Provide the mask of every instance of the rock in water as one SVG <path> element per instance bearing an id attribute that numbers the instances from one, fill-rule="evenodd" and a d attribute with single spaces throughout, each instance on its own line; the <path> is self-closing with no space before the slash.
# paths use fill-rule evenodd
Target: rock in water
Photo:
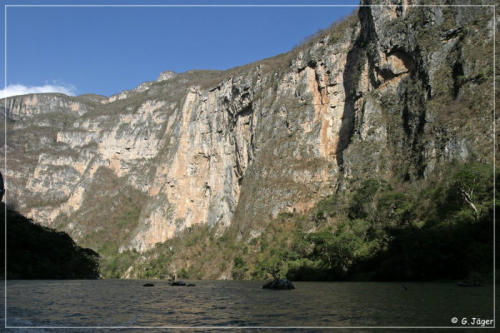
<path id="1" fill-rule="evenodd" d="M 293 284 L 290 280 L 286 279 L 274 279 L 263 286 L 264 289 L 286 290 L 296 289 L 295 288 Z"/>
<path id="2" fill-rule="evenodd" d="M 152 287 L 155 285 L 151 283 L 146 283 L 142 286 L 147 287 Z"/>
<path id="3" fill-rule="evenodd" d="M 186 283 L 180 280 L 178 281 L 174 281 L 170 283 L 169 284 L 169 285 L 174 286 L 186 286 Z"/>

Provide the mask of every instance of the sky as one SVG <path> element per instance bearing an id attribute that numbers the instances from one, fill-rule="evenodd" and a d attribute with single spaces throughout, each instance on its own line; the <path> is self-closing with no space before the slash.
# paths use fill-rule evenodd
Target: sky
<path id="1" fill-rule="evenodd" d="M 32 92 L 61 92 L 71 95 L 93 93 L 107 96 L 138 86 L 141 82 L 156 80 L 161 71 L 170 70 L 180 73 L 192 69 L 227 69 L 286 52 L 317 31 L 350 14 L 360 0 L 330 1 L 284 1 L 234 1 L 228 0 L 214 1 L 76 1 L 28 1 L 0 0 L 1 6 L 2 68 L 0 98 L 10 95 Z M 198 6 L 198 5 L 251 5 L 346 4 L 352 7 L 200 7 Z M 119 5 L 176 5 L 195 5 L 191 7 L 48 7 L 47 4 L 78 5 L 106 4 Z M 15 7 L 18 5 L 45 5 L 42 7 Z M 5 57 L 7 82 L 4 74 Z M 7 30 L 5 44 L 5 25 Z"/>

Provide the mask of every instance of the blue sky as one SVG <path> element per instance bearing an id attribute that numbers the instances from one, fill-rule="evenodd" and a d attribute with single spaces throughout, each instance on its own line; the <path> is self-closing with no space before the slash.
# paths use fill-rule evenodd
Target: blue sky
<path id="1" fill-rule="evenodd" d="M 122 90 L 134 88 L 142 82 L 156 79 L 161 71 L 170 70 L 181 72 L 192 69 L 225 69 L 241 65 L 288 51 L 308 36 L 352 12 L 356 8 L 350 7 L 243 7 L 61 7 L 9 7 L 7 9 L 7 85 L 22 87 L 60 86 L 66 88 L 68 93 L 76 94 L 95 93 L 109 96 Z M 191 4 L 199 5 L 220 4 L 347 4 L 356 5 L 359 1 L 232 1 L 151 1 L 147 2 L 107 1 L 16 1 L 2 0 L 2 65 L 4 60 L 4 5 L 35 4 Z M 5 88 L 4 75 L 1 76 L 1 88 Z"/>

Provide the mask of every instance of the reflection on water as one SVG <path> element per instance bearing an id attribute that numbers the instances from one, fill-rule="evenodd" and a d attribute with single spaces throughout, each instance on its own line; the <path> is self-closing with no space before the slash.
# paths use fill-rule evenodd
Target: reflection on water
<path id="1" fill-rule="evenodd" d="M 297 289 L 290 291 L 277 291 L 261 289 L 263 282 L 247 281 L 196 281 L 196 287 L 170 287 L 166 281 L 153 281 L 155 287 L 143 288 L 145 281 L 133 280 L 71 280 L 67 281 L 9 281 L 7 289 L 7 317 L 9 326 L 210 326 L 452 326 L 450 318 L 477 317 L 485 319 L 493 318 L 493 287 L 461 288 L 452 283 L 402 283 L 330 282 L 295 282 Z M 5 309 L 1 309 L 2 317 Z"/>

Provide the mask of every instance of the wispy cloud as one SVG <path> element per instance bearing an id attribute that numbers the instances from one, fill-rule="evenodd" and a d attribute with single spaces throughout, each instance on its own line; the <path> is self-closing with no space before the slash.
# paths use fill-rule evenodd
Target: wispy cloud
<path id="1" fill-rule="evenodd" d="M 64 85 L 54 85 L 46 84 L 42 86 L 26 86 L 19 84 L 15 84 L 13 85 L 9 85 L 0 91 L 0 99 L 13 96 L 20 95 L 35 93 L 61 93 L 73 96 L 76 90 L 74 86 L 70 85 L 62 86 Z"/>

